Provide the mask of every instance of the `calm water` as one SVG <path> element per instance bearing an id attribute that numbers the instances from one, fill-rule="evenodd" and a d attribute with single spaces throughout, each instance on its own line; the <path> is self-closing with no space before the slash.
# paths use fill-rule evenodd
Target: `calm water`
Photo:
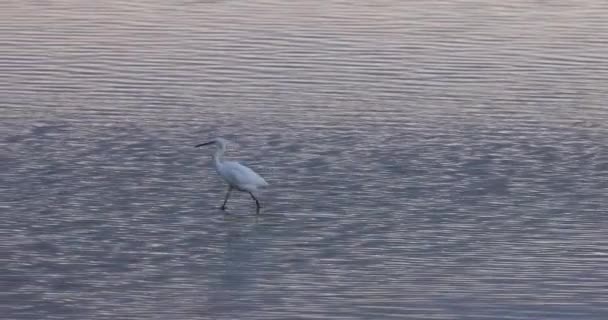
<path id="1" fill-rule="evenodd" d="M 564 1 L 325 1 L 307 0 L 197 1 L 125 0 L 89 1 L 5 1 L 0 2 L 0 215 L 0 313 L 9 319 L 608 319 L 608 106 L 608 4 L 601 0 Z M 218 210 L 226 188 L 211 167 L 211 149 L 199 150 L 192 147 L 218 135 L 234 140 L 228 155 L 255 168 L 271 185 L 260 196 L 265 208 L 257 218 L 253 203 L 246 194 L 234 194 L 228 215 Z"/>

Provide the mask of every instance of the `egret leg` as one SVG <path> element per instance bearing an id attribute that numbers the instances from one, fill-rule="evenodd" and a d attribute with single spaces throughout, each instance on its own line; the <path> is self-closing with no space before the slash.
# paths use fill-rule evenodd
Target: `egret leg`
<path id="1" fill-rule="evenodd" d="M 223 205 L 221 207 L 222 210 L 225 210 L 226 209 L 226 205 L 229 198 L 231 192 L 233 188 L 231 187 L 233 186 L 229 186 L 228 190 L 227 191 Z"/>
<path id="2" fill-rule="evenodd" d="M 259 208 L 260 210 L 261 206 L 258 200 L 253 194 L 254 193 L 249 192 L 249 193 L 251 196 L 253 200 L 255 200 L 256 203 L 257 213 L 259 213 Z"/>

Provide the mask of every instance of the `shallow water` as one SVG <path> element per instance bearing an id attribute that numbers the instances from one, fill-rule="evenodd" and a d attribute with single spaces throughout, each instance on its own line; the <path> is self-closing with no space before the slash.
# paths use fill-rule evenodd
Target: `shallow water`
<path id="1" fill-rule="evenodd" d="M 0 3 L 1 192 L 0 261 L 1 313 L 8 319 L 404 319 L 607 319 L 608 249 L 606 209 L 608 192 L 608 110 L 605 105 L 608 92 L 608 7 L 604 1 L 426 1 L 299 1 L 135 1 L 109 0 L 94 4 L 66 1 L 11 1 Z M 228 155 L 251 166 L 271 184 L 260 196 L 264 207 L 258 216 L 248 194 L 234 193 L 227 215 L 219 210 L 225 189 L 210 163 L 211 151 L 192 147 L 217 135 L 233 140 Z"/>

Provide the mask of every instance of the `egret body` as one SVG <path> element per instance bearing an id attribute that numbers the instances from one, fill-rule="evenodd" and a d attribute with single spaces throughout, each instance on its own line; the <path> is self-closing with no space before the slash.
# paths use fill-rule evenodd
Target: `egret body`
<path id="1" fill-rule="evenodd" d="M 213 140 L 205 143 L 196 145 L 195 147 L 199 147 L 213 144 L 217 147 L 213 157 L 214 164 L 217 172 L 228 185 L 228 189 L 221 209 L 225 211 L 230 194 L 233 189 L 240 191 L 249 193 L 251 197 L 256 203 L 256 208 L 258 213 L 261 206 L 255 195 L 259 187 L 267 186 L 268 184 L 264 179 L 251 169 L 235 161 L 224 161 L 223 156 L 225 152 L 228 141 L 222 138 L 217 138 Z"/>

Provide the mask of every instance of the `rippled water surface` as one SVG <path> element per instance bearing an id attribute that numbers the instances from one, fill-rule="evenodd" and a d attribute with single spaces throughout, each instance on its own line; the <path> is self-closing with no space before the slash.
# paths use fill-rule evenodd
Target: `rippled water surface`
<path id="1" fill-rule="evenodd" d="M 608 319 L 608 147 L 608 4 L 599 0 L 566 1 L 333 1 L 302 0 L 202 1 L 118 0 L 96 1 L 23 1 L 0 1 L 0 215 L 0 313 L 7 319 Z M 264 208 L 259 216 L 247 194 L 235 193 L 226 214 L 219 209 L 226 188 L 212 169 L 211 150 L 192 147 L 218 135 L 232 140 L 228 155 L 253 167 L 271 184 L 260 196 Z"/>

